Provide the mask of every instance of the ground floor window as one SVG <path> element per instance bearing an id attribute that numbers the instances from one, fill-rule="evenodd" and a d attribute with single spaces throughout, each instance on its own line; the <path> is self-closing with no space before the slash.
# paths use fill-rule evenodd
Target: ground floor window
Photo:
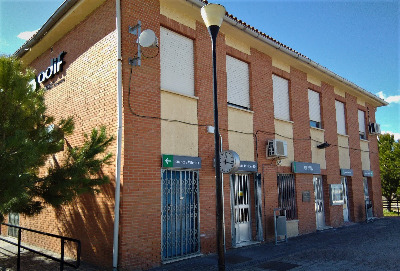
<path id="1" fill-rule="evenodd" d="M 199 214 L 199 175 L 198 171 L 188 170 L 170 170 L 162 169 L 162 178 L 161 182 L 162 196 L 162 252 L 161 250 L 163 262 L 187 257 L 200 252 Z"/>
<path id="2" fill-rule="evenodd" d="M 15 225 L 15 226 L 19 226 L 19 214 L 17 213 L 9 213 L 9 217 L 8 224 Z M 8 227 L 8 235 L 14 237 L 18 238 L 18 228 L 12 227 Z"/>
<path id="3" fill-rule="evenodd" d="M 298 219 L 297 218 L 296 196 L 295 189 L 295 179 L 293 174 L 278 174 L 277 176 L 278 196 L 278 207 L 281 208 L 286 209 L 286 216 L 288 220 Z"/>

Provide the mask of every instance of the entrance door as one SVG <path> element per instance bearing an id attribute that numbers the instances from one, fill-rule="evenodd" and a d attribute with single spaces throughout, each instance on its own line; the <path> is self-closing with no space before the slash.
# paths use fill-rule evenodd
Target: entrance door
<path id="1" fill-rule="evenodd" d="M 315 202 L 316 222 L 317 230 L 324 229 L 325 227 L 324 203 L 323 196 L 323 190 L 322 177 L 320 176 L 314 176 L 313 179 L 314 186 Z"/>
<path id="2" fill-rule="evenodd" d="M 345 177 L 341 177 L 341 181 L 343 188 L 343 197 L 344 201 L 343 206 L 343 212 L 344 222 L 349 222 L 349 210 L 348 195 L 348 191 L 347 178 Z"/>
<path id="3" fill-rule="evenodd" d="M 19 226 L 19 214 L 17 213 L 9 213 L 9 217 L 8 224 L 15 225 L 15 226 Z M 18 228 L 12 227 L 8 227 L 8 235 L 14 237 L 18 238 Z"/>
<path id="4" fill-rule="evenodd" d="M 162 248 L 162 259 L 164 262 L 176 259 L 187 257 L 200 252 L 199 215 L 199 206 L 198 171 L 184 170 L 168 170 L 162 169 Z"/>
<path id="5" fill-rule="evenodd" d="M 372 208 L 372 203 L 370 200 L 369 193 L 368 182 L 368 178 L 366 177 L 363 178 L 364 194 L 365 203 L 366 213 L 366 218 L 367 220 L 373 217 Z"/>
<path id="6" fill-rule="evenodd" d="M 251 241 L 251 231 L 250 208 L 250 197 L 249 174 L 236 174 L 231 176 L 231 199 L 233 227 L 232 239 L 235 246 L 246 242 Z"/>

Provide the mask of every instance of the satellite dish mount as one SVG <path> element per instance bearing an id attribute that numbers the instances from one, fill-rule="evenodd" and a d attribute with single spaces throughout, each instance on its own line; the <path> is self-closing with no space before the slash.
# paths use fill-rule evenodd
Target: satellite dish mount
<path id="1" fill-rule="evenodd" d="M 153 48 L 157 47 L 158 49 L 158 40 L 153 30 L 149 29 L 145 30 L 141 33 L 141 21 L 138 21 L 138 24 L 132 27 L 129 27 L 129 33 L 134 35 L 138 37 L 136 41 L 138 48 L 137 56 L 132 58 L 129 58 L 129 64 L 133 66 L 141 66 L 141 59 L 142 55 L 141 51 L 141 47 L 149 48 Z"/>

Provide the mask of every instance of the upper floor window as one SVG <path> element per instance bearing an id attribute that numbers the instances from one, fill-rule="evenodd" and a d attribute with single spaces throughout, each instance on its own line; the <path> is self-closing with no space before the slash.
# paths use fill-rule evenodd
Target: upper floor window
<path id="1" fill-rule="evenodd" d="M 281 77 L 274 75 L 272 76 L 273 82 L 273 96 L 274 110 L 274 114 L 275 118 L 281 119 L 284 120 L 290 120 L 289 100 L 289 81 Z"/>
<path id="2" fill-rule="evenodd" d="M 339 134 L 346 135 L 345 115 L 344 103 L 343 105 L 343 103 L 339 101 L 335 101 L 336 115 L 337 129 L 337 133 Z"/>
<path id="3" fill-rule="evenodd" d="M 194 96 L 194 49 L 193 40 L 190 39 L 168 29 L 161 27 L 160 32 L 160 54 L 161 76 L 161 88 L 165 90 L 169 90 L 190 96 Z"/>
<path id="4" fill-rule="evenodd" d="M 227 55 L 226 58 L 227 87 L 227 100 L 229 104 L 243 108 L 248 109 L 250 108 L 249 85 L 249 65 L 242 61 Z"/>
<path id="5" fill-rule="evenodd" d="M 321 120 L 320 101 L 320 95 L 319 93 L 309 89 L 308 92 L 309 109 L 310 125 L 311 127 L 322 128 L 321 124 Z"/>
<path id="6" fill-rule="evenodd" d="M 359 133 L 360 139 L 364 139 L 365 141 L 366 137 L 365 120 L 365 112 L 361 110 L 358 110 L 358 117 L 359 129 Z"/>

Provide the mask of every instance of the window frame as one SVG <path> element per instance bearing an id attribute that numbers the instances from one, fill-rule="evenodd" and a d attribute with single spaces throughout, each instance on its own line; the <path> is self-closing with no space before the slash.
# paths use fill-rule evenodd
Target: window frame
<path id="1" fill-rule="evenodd" d="M 343 135 L 347 135 L 346 128 L 346 116 L 345 107 L 345 103 L 341 102 L 342 101 L 335 100 L 336 121 L 337 125 L 337 133 Z M 341 108 L 340 107 L 341 112 L 338 111 L 338 106 L 339 104 Z M 338 121 L 342 120 L 343 120 L 342 126 L 341 123 Z M 342 115 L 342 118 L 338 118 L 341 117 Z M 340 112 L 340 116 L 339 114 Z"/>
<path id="2" fill-rule="evenodd" d="M 250 99 L 250 65 L 246 62 L 235 57 L 226 54 L 226 67 L 227 89 L 227 101 L 228 105 L 229 105 L 243 109 L 250 110 L 251 106 Z"/>
<path id="3" fill-rule="evenodd" d="M 189 96 L 195 96 L 195 42 L 194 40 L 166 27 L 160 26 L 160 87 L 161 89 Z M 176 48 L 180 46 L 182 48 Z"/>
<path id="4" fill-rule="evenodd" d="M 320 97 L 320 93 L 311 89 L 308 89 L 308 93 L 309 111 L 310 123 L 310 127 L 322 129 L 322 119 L 321 114 Z M 318 111 L 316 114 L 316 112 L 312 113 L 312 109 L 314 111 L 312 106 L 316 104 L 317 103 L 318 105 L 318 109 L 314 109 Z M 319 116 L 315 119 L 312 118 L 315 118 L 311 115 L 317 115 Z M 316 97 L 318 98 L 316 99 L 312 99 Z M 311 96 L 314 95 L 314 97 Z"/>
<path id="5" fill-rule="evenodd" d="M 361 140 L 367 140 L 366 129 L 365 115 L 365 111 L 358 109 L 358 116 L 359 132 L 359 136 Z M 362 118 L 362 123 L 360 123 L 360 113 L 362 113 L 361 120 Z M 360 127 L 361 129 L 363 125 L 363 131 L 361 131 Z"/>
<path id="6" fill-rule="evenodd" d="M 291 121 L 290 98 L 290 81 L 287 79 L 278 75 L 274 74 L 272 75 L 273 87 L 273 96 L 274 114 L 274 118 L 287 121 Z M 284 89 L 282 89 L 282 83 L 284 83 L 285 84 Z M 283 90 L 284 91 L 283 96 L 281 92 L 281 91 Z M 280 83 L 279 80 L 283 80 Z M 275 95 L 278 94 L 279 92 L 279 95 Z"/>

